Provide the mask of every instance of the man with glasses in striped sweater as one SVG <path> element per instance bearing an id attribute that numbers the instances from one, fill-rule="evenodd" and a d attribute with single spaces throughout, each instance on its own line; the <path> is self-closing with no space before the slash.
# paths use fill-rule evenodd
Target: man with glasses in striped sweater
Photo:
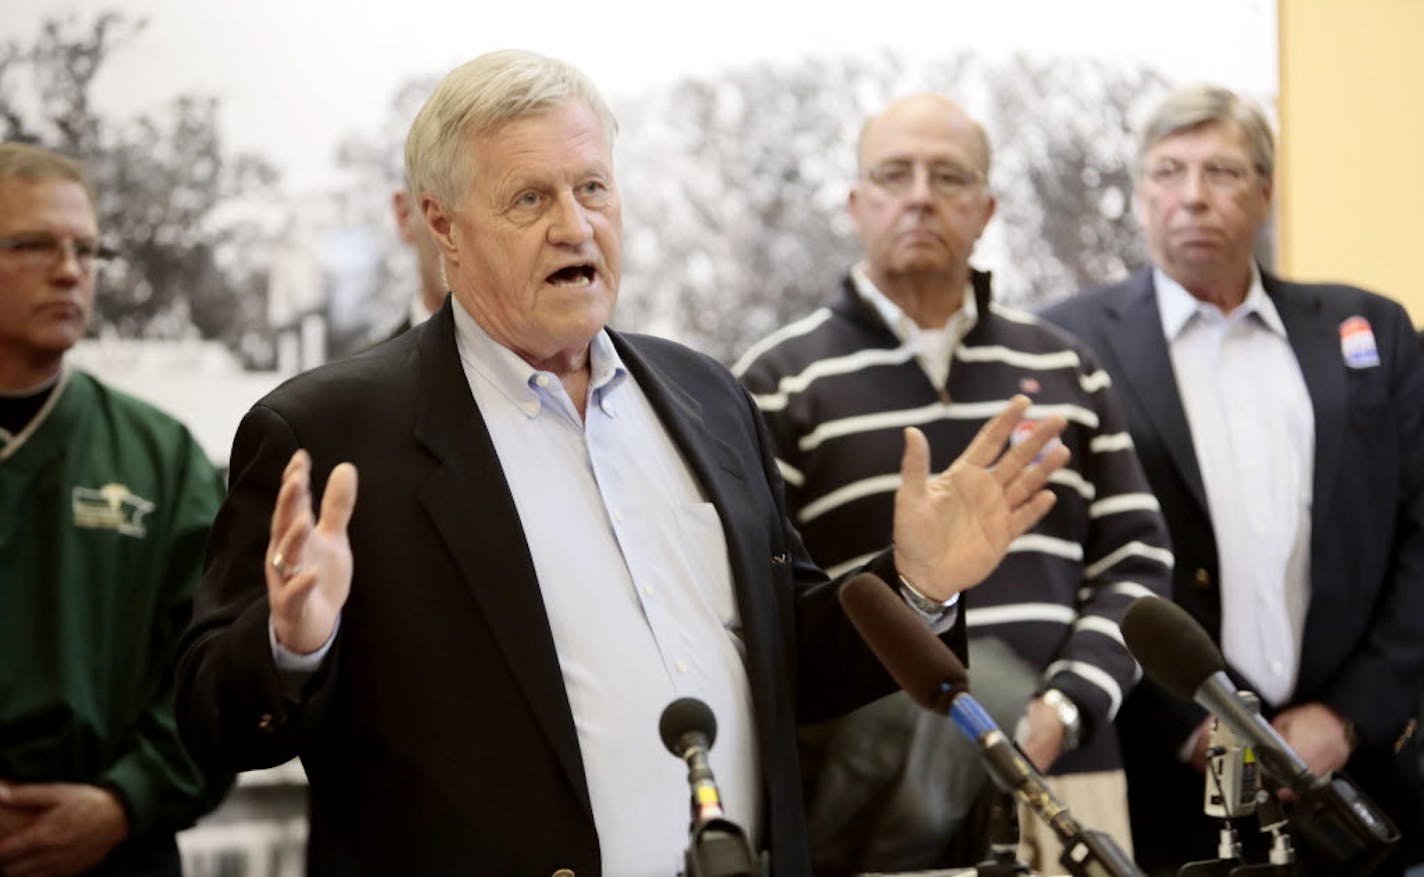
<path id="1" fill-rule="evenodd" d="M 992 301 L 989 275 L 969 268 L 969 254 L 996 207 L 987 183 L 991 151 L 983 128 L 949 99 L 923 93 L 900 100 L 864 125 L 858 145 L 858 174 L 847 203 L 865 253 L 832 303 L 753 346 L 734 369 L 756 398 L 773 436 L 792 516 L 815 560 L 831 570 L 854 568 L 888 538 L 900 460 L 900 431 L 911 424 L 925 431 L 938 461 L 954 459 L 988 418 L 1020 392 L 1034 400 L 1029 418 L 1065 415 L 1072 462 L 1051 480 L 1059 502 L 1035 529 L 1021 538 L 967 606 L 975 695 L 988 699 L 1038 768 L 1049 772 L 1058 791 L 1083 823 L 1107 831 L 1130 850 L 1124 784 L 1112 718 L 1139 673 L 1118 632 L 1118 618 L 1134 597 L 1167 593 L 1171 562 L 1165 525 L 1144 478 L 1106 374 L 1069 336 Z M 985 781 L 975 759 L 943 717 L 924 715 L 901 693 L 806 735 L 807 795 L 818 874 L 955 864 L 950 837 Z M 1024 817 L 1022 855 L 1051 868 L 1059 854 L 1051 832 Z M 977 856 L 972 840 L 955 844 L 959 856 Z"/>

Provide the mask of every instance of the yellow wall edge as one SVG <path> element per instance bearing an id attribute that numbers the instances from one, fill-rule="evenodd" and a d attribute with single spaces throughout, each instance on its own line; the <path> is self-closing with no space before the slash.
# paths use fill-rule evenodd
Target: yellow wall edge
<path id="1" fill-rule="evenodd" d="M 1403 303 L 1418 326 L 1424 322 L 1424 160 L 1418 155 L 1424 143 L 1424 54 L 1419 48 L 1424 32 L 1424 0 L 1278 0 L 1280 85 L 1278 112 L 1280 131 L 1276 184 L 1280 272 L 1291 279 L 1347 281 L 1387 295 Z"/>

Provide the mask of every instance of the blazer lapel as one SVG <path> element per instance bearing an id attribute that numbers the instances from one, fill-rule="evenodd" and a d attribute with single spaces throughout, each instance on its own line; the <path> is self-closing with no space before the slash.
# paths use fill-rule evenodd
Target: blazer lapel
<path id="1" fill-rule="evenodd" d="M 1262 271 L 1263 285 L 1278 311 L 1297 360 L 1310 396 L 1314 414 L 1315 445 L 1313 466 L 1312 523 L 1313 532 L 1319 533 L 1327 524 L 1324 517 L 1331 504 L 1331 493 L 1341 461 L 1347 415 L 1347 385 L 1337 328 L 1330 320 L 1321 318 L 1322 302 L 1318 294 L 1310 289 L 1286 283 Z"/>
<path id="2" fill-rule="evenodd" d="M 1115 331 L 1107 332 L 1108 340 L 1120 363 L 1132 363 L 1132 368 L 1118 369 L 1126 384 L 1125 391 L 1133 393 L 1157 432 L 1203 514 L 1207 513 L 1206 495 L 1188 423 L 1182 405 L 1166 341 L 1163 335 L 1151 272 L 1146 271 L 1133 278 L 1127 296 L 1109 305 L 1109 311 L 1120 324 Z"/>
<path id="3" fill-rule="evenodd" d="M 576 733 L 540 588 L 516 508 L 491 438 L 472 397 L 458 355 L 452 311 L 448 304 L 429 320 L 417 347 L 419 376 L 415 437 L 443 463 L 420 488 L 420 500 L 458 565 L 468 587 L 490 622 L 489 627 L 512 673 L 516 677 L 551 746 L 589 817 L 593 818 Z"/>

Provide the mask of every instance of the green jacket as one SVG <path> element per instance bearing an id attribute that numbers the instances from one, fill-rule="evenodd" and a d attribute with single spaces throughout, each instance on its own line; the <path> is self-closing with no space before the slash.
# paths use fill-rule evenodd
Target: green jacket
<path id="1" fill-rule="evenodd" d="M 221 480 L 185 427 L 157 409 L 107 387 L 85 373 L 67 371 L 44 408 L 17 436 L 0 433 L 0 779 L 22 782 L 58 781 L 97 784 L 115 791 L 127 809 L 134 842 L 170 836 L 216 805 L 231 777 L 204 777 L 182 749 L 171 704 L 171 675 L 176 643 L 189 617 L 192 591 L 199 574 L 208 528 L 224 492 Z"/>

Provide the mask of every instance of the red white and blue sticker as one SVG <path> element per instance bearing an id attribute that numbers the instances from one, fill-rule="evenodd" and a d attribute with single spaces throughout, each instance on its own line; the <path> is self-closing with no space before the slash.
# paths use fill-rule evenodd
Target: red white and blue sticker
<path id="1" fill-rule="evenodd" d="M 1339 329 L 1343 360 L 1348 367 L 1358 369 L 1374 367 L 1381 363 L 1374 334 L 1368 320 L 1361 316 L 1354 315 L 1341 322 Z"/>
<path id="2" fill-rule="evenodd" d="M 1038 422 L 1025 418 L 1017 424 L 1011 434 L 1009 442 L 1010 446 L 1014 446 L 1028 438 Z M 1033 463 L 1040 462 L 1046 453 L 1062 443 L 1056 436 L 1046 444 L 1034 458 Z"/>

